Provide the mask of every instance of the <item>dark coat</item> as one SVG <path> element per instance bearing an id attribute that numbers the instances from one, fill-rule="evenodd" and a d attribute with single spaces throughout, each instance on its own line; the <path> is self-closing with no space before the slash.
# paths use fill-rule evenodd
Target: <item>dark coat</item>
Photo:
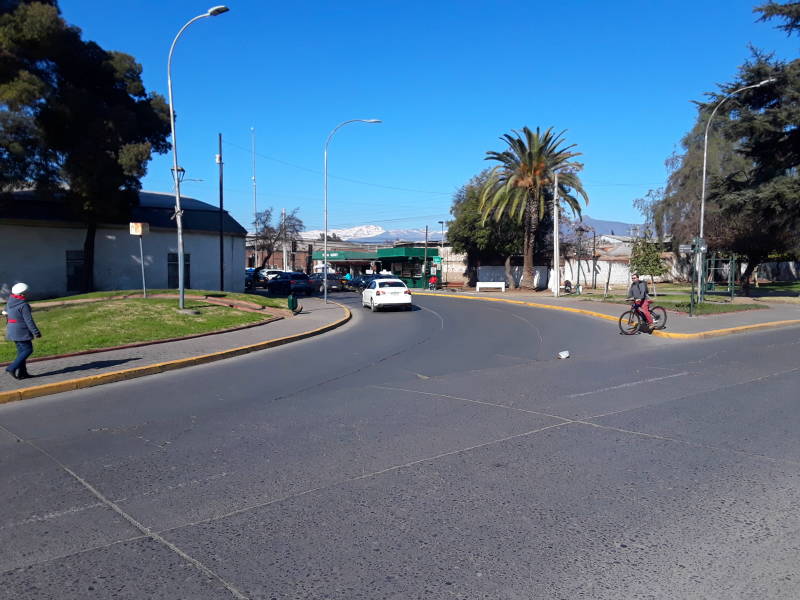
<path id="1" fill-rule="evenodd" d="M 629 289 L 628 296 L 633 298 L 639 300 L 649 299 L 648 287 L 646 282 L 639 280 L 638 282 L 632 283 Z"/>
<path id="2" fill-rule="evenodd" d="M 42 336 L 33 319 L 30 306 L 24 298 L 15 295 L 11 295 L 4 309 L 7 313 L 8 323 L 6 333 L 7 339 L 11 341 L 27 341 Z"/>

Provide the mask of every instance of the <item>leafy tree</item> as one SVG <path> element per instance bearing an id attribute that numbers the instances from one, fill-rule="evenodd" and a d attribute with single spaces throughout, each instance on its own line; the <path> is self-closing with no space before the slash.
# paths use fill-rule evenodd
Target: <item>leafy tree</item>
<path id="1" fill-rule="evenodd" d="M 330 241 L 335 241 L 339 242 L 343 240 L 335 233 L 329 233 L 327 236 L 327 240 Z M 320 232 L 318 239 L 321 241 L 325 241 L 325 234 L 323 231 L 321 234 Z"/>
<path id="2" fill-rule="evenodd" d="M 580 195 L 588 205 L 588 197 L 577 174 L 582 168 L 582 164 L 571 160 L 581 154 L 572 150 L 576 145 L 564 146 L 563 132 L 556 135 L 550 127 L 544 132 L 523 127 L 521 132 L 501 136 L 509 148 L 502 152 L 488 151 L 486 159 L 501 163 L 490 171 L 481 196 L 480 208 L 484 224 L 489 219 L 499 220 L 506 216 L 523 225 L 523 258 L 527 284 L 532 286 L 534 279 L 533 268 L 536 260 L 542 260 L 546 236 L 546 224 L 552 217 L 552 197 L 556 173 L 558 173 L 559 197 L 576 215 L 580 215 L 580 205 L 576 195 Z"/>
<path id="3" fill-rule="evenodd" d="M 739 75 L 734 82 L 723 85 L 719 93 L 709 94 L 710 102 L 699 104 L 698 121 L 684 140 L 685 154 L 674 159 L 676 167 L 670 175 L 664 197 L 652 206 L 657 229 L 670 231 L 677 242 L 688 242 L 699 230 L 700 195 L 702 168 L 702 133 L 712 110 L 732 92 L 770 80 L 774 81 L 732 95 L 721 105 L 710 128 L 707 177 L 705 235 L 710 249 L 733 252 L 745 257 L 747 265 L 741 280 L 746 293 L 753 270 L 772 253 L 797 253 L 800 249 L 800 181 L 797 170 L 800 165 L 800 59 L 785 63 L 754 50 L 754 57 L 739 68 Z"/>
<path id="4" fill-rule="evenodd" d="M 0 188 L 4 191 L 33 188 L 43 194 L 59 194 L 85 222 L 87 227 L 84 245 L 84 290 L 93 290 L 94 244 L 97 224 L 105 220 L 124 221 L 138 199 L 138 191 L 152 152 L 168 152 L 169 121 L 167 104 L 160 95 L 146 93 L 141 77 L 142 67 L 128 54 L 105 51 L 95 43 L 82 40 L 80 29 L 64 23 L 55 0 L 1 0 L 0 7 L 0 140 L 3 149 L 0 153 Z"/>
<path id="5" fill-rule="evenodd" d="M 783 30 L 789 35 L 792 33 L 800 32 L 800 2 L 791 2 L 784 4 L 772 1 L 772 0 L 766 4 L 756 7 L 753 12 L 759 12 L 763 15 L 758 20 L 763 22 L 775 18 L 784 19 L 785 23 L 776 27 Z"/>
<path id="6" fill-rule="evenodd" d="M 510 287 L 516 287 L 511 268 L 511 258 L 522 251 L 523 233 L 523 226 L 506 215 L 497 220 L 491 219 L 484 221 L 480 209 L 480 197 L 489 175 L 489 171 L 484 171 L 474 177 L 456 192 L 451 209 L 454 220 L 448 223 L 447 236 L 455 251 L 467 255 L 467 270 L 469 274 L 470 283 L 474 284 L 477 273 L 476 269 L 478 262 L 500 256 L 504 259 L 506 284 Z"/>
<path id="7" fill-rule="evenodd" d="M 278 247 L 283 243 L 289 244 L 300 239 L 300 234 L 305 227 L 302 221 L 297 215 L 299 207 L 286 214 L 284 219 L 272 224 L 273 211 L 271 207 L 256 214 L 256 232 L 254 238 L 256 252 L 262 253 L 262 259 L 261 268 L 265 268 L 273 254 L 277 251 Z"/>
<path id="8" fill-rule="evenodd" d="M 632 245 L 630 263 L 630 268 L 631 272 L 650 276 L 655 296 L 656 293 L 654 277 L 664 275 L 667 271 L 666 265 L 661 257 L 662 248 L 661 243 L 653 240 L 651 232 L 647 230 L 644 236 L 636 239 Z"/>

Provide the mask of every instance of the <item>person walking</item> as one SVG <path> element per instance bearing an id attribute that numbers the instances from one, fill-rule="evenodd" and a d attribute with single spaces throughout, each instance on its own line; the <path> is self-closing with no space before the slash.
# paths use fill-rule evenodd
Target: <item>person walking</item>
<path id="1" fill-rule="evenodd" d="M 17 283 L 12 287 L 11 294 L 6 305 L 5 311 L 8 321 L 6 333 L 6 338 L 16 344 L 17 355 L 14 361 L 5 368 L 7 372 L 16 379 L 24 379 L 30 377 L 26 367 L 26 361 L 33 351 L 32 338 L 40 338 L 41 334 L 32 316 L 30 307 L 25 296 L 29 289 L 28 285 L 24 283 Z"/>

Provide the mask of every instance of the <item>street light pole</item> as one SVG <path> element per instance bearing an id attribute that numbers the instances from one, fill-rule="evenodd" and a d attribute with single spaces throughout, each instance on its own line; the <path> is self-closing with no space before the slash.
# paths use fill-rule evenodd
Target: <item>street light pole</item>
<path id="1" fill-rule="evenodd" d="M 178 154 L 171 75 L 171 66 L 174 49 L 178 40 L 185 30 L 193 23 L 201 19 L 220 15 L 230 10 L 225 6 L 216 6 L 211 8 L 205 13 L 197 16 L 188 21 L 179 31 L 175 37 L 170 47 L 168 58 L 167 72 L 170 119 L 173 156 L 173 174 L 175 190 L 175 215 L 177 231 L 179 295 L 179 307 L 182 311 L 185 307 L 184 272 L 184 255 L 181 202 L 179 165 L 178 164 Z"/>
<path id="2" fill-rule="evenodd" d="M 701 191 L 701 207 L 699 231 L 699 244 L 704 248 L 704 221 L 707 166 L 707 150 L 710 125 L 718 109 L 732 96 L 746 90 L 756 88 L 775 81 L 775 78 L 770 78 L 755 84 L 742 87 L 726 95 L 722 100 L 718 102 L 708 119 L 705 131 Z M 705 254 L 705 248 L 701 251 L 696 253 L 696 269 L 699 287 L 698 294 L 701 302 L 704 298 L 703 269 Z"/>
<path id="3" fill-rule="evenodd" d="M 553 266 L 554 278 L 553 289 L 554 297 L 559 297 L 560 281 L 560 269 L 559 238 L 559 213 L 558 190 L 558 170 L 554 174 L 553 209 L 554 228 L 553 233 L 554 246 L 553 251 Z"/>
<path id="4" fill-rule="evenodd" d="M 376 119 L 351 119 L 343 122 L 336 126 L 330 133 L 326 140 L 324 147 L 324 229 L 323 252 L 323 280 L 324 300 L 327 304 L 328 286 L 327 280 L 328 268 L 328 253 L 327 249 L 328 233 L 328 146 L 336 132 L 342 127 L 348 124 L 358 122 L 372 124 L 380 123 L 383 121 Z"/>
<path id="5" fill-rule="evenodd" d="M 444 259 L 444 251 L 443 253 L 444 245 L 444 227 L 445 221 L 437 221 L 441 226 L 440 252 L 440 257 L 442 268 L 443 282 L 446 281 L 446 273 Z"/>

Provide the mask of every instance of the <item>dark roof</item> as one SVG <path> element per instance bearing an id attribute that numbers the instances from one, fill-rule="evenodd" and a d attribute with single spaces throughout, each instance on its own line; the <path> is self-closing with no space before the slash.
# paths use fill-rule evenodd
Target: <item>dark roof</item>
<path id="1" fill-rule="evenodd" d="M 43 197 L 31 191 L 22 191 L 0 196 L 0 220 L 15 220 L 69 223 L 83 223 L 81 215 L 73 212 L 68 204 L 61 198 L 55 196 Z M 139 206 L 132 207 L 129 219 L 113 221 L 112 224 L 125 225 L 129 222 L 148 222 L 152 228 L 176 229 L 175 222 L 171 217 L 174 212 L 175 199 L 174 195 L 150 192 L 139 192 Z M 219 208 L 193 198 L 181 196 L 181 205 L 183 212 L 183 227 L 187 230 L 219 232 Z M 227 211 L 223 211 L 223 229 L 225 233 L 245 236 L 246 231 Z"/>

